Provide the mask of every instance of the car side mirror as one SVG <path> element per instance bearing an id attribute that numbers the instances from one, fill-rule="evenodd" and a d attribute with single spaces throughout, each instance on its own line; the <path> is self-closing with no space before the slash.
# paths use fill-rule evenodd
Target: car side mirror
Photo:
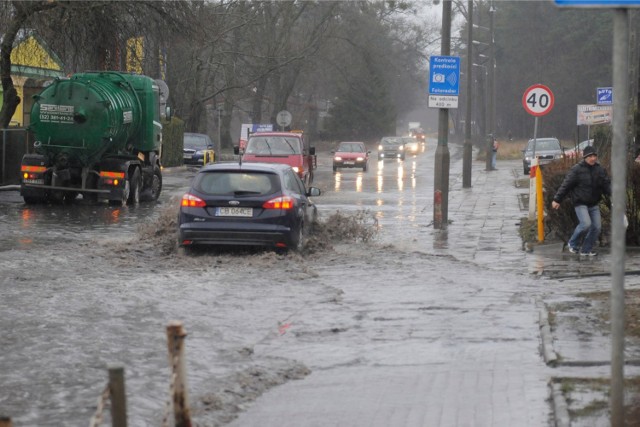
<path id="1" fill-rule="evenodd" d="M 367 154 L 371 154 L 371 150 L 367 150 Z"/>
<path id="2" fill-rule="evenodd" d="M 234 145 L 233 150 L 234 155 L 239 155 L 240 150 L 239 147 L 240 146 L 235 146 Z"/>
<path id="3" fill-rule="evenodd" d="M 309 197 L 314 197 L 319 196 L 321 195 L 321 191 L 319 188 L 313 187 L 308 187 L 306 195 Z"/>
<path id="4" fill-rule="evenodd" d="M 335 150 L 331 150 L 330 154 L 331 152 L 331 154 L 335 154 Z"/>

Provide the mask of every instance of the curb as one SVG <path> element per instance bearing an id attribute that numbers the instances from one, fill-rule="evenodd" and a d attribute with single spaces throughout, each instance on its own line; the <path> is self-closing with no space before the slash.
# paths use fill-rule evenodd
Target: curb
<path id="1" fill-rule="evenodd" d="M 555 424 L 556 427 L 570 427 L 571 423 L 568 408 L 567 402 L 562 392 L 560 384 L 552 381 L 550 385 L 552 396 L 554 412 Z"/>
<path id="2" fill-rule="evenodd" d="M 548 313 L 545 304 L 541 299 L 537 299 L 536 305 L 538 305 L 539 313 L 539 323 L 542 347 L 542 352 L 545 363 L 549 366 L 555 367 L 558 362 L 558 357 L 553 348 L 553 341 L 550 326 L 548 319 Z"/>

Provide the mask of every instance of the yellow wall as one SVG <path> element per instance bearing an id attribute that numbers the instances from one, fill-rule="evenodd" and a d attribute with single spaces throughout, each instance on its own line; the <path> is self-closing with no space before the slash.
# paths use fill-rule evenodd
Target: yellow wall
<path id="1" fill-rule="evenodd" d="M 60 71 L 62 70 L 61 65 L 54 60 L 37 40 L 32 36 L 30 36 L 13 49 L 11 55 L 11 63 L 20 66 L 19 65 Z"/>
<path id="2" fill-rule="evenodd" d="M 33 36 L 30 36 L 20 43 L 13 49 L 11 54 L 12 72 L 12 79 L 18 95 L 22 101 L 16 109 L 11 121 L 10 126 L 25 126 L 29 124 L 29 115 L 33 101 L 30 97 L 34 93 L 38 92 L 42 88 L 24 87 L 29 78 L 44 81 L 50 79 L 55 73 L 51 72 L 62 72 L 62 66 L 57 60 L 53 58 L 37 39 Z M 3 99 L 0 95 L 0 107 L 2 104 Z M 30 86 L 34 84 L 32 79 Z"/>

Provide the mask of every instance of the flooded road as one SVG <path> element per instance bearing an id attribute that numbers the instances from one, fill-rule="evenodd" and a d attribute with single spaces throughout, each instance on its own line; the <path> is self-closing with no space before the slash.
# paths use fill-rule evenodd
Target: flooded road
<path id="1" fill-rule="evenodd" d="M 124 366 L 130 426 L 159 426 L 169 395 L 169 365 L 167 360 L 165 326 L 173 320 L 182 320 L 187 331 L 186 350 L 188 387 L 194 419 L 202 426 L 224 425 L 234 419 L 263 393 L 280 384 L 338 369 L 384 365 L 455 364 L 481 363 L 523 367 L 531 373 L 529 412 L 530 425 L 543 426 L 549 415 L 548 404 L 536 394 L 546 394 L 546 378 L 541 368 L 535 331 L 536 313 L 529 313 L 533 283 L 527 279 L 417 252 L 411 242 L 428 227 L 431 213 L 434 144 L 424 152 L 403 161 L 371 161 L 368 172 L 348 169 L 333 174 L 329 154 L 319 155 L 315 185 L 325 193 L 316 200 L 323 219 L 338 211 L 348 215 L 366 211 L 361 227 L 378 227 L 378 237 L 371 243 L 338 239 L 314 251 L 301 254 L 205 252 L 186 257 L 175 252 L 175 208 L 195 171 L 181 168 L 164 171 L 164 188 L 158 204 L 118 208 L 75 203 L 70 206 L 25 206 L 15 194 L 0 196 L 0 324 L 2 328 L 0 363 L 0 414 L 12 417 L 15 426 L 85 426 L 95 411 L 97 400 L 107 381 L 107 366 Z M 516 341 L 523 354 L 507 351 Z"/>

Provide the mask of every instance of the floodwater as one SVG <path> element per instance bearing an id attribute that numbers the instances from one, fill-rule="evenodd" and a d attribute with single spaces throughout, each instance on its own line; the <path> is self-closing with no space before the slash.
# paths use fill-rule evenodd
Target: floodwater
<path id="1" fill-rule="evenodd" d="M 538 426 L 548 423 L 547 377 L 538 352 L 537 319 L 529 292 L 536 292 L 533 280 L 407 249 L 416 234 L 425 232 L 433 186 L 433 144 L 426 152 L 402 160 L 372 161 L 368 172 L 346 169 L 333 174 L 329 154 L 321 155 L 314 184 L 325 192 L 315 200 L 325 221 L 337 212 L 356 221 L 323 223 L 319 230 L 332 229 L 330 241 L 314 235 L 303 254 L 278 255 L 271 252 L 204 251 L 188 257 L 175 251 L 175 220 L 178 200 L 195 171 L 181 168 L 165 171 L 163 192 L 158 203 L 119 208 L 76 203 L 66 206 L 25 206 L 16 194 L 0 194 L 0 343 L 0 415 L 11 417 L 15 426 L 87 425 L 106 382 L 108 366 L 124 366 L 129 424 L 133 426 L 160 426 L 169 396 L 170 375 L 165 328 L 173 320 L 183 321 L 187 334 L 185 349 L 189 396 L 196 425 L 221 425 L 231 422 L 262 394 L 279 385 L 337 368 L 433 364 L 440 370 L 454 361 L 456 366 L 488 366 L 527 372 L 527 425 Z M 366 243 L 357 236 L 377 236 Z M 358 227 L 375 233 L 352 233 Z"/>

